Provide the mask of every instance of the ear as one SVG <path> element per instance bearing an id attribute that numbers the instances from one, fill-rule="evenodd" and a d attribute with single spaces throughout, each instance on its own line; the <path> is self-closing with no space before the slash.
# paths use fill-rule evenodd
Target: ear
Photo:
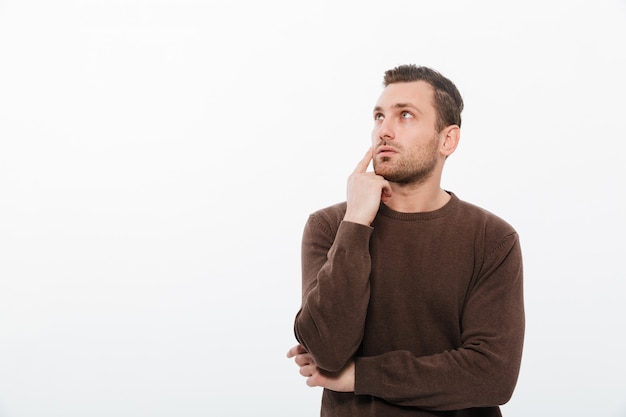
<path id="1" fill-rule="evenodd" d="M 456 125 L 450 125 L 441 132 L 443 136 L 443 140 L 441 144 L 440 151 L 446 158 L 453 153 L 456 149 L 458 145 L 460 138 L 460 128 Z"/>

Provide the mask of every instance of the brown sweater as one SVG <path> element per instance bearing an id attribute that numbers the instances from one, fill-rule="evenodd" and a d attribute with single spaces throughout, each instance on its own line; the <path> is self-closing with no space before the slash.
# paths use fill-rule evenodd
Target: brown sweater
<path id="1" fill-rule="evenodd" d="M 302 306 L 295 319 L 296 338 L 311 354 L 320 368 L 329 371 L 338 371 L 355 358 L 355 393 L 341 393 L 324 389 L 321 416 L 456 416 L 501 416 L 498 405 L 509 401 L 516 383 L 521 360 L 524 330 L 524 319 L 521 252 L 517 233 L 509 224 L 485 210 L 460 200 L 452 193 L 451 200 L 442 208 L 432 212 L 412 213 L 395 212 L 382 204 L 371 227 L 344 221 L 345 202 L 313 213 L 305 226 L 302 245 Z"/>

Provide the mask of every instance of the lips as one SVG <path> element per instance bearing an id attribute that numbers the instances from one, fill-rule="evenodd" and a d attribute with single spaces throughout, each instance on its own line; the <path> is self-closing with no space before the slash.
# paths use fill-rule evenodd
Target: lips
<path id="1" fill-rule="evenodd" d="M 377 149 L 376 153 L 377 155 L 384 156 L 389 156 L 398 152 L 393 148 L 389 146 L 381 146 Z"/>

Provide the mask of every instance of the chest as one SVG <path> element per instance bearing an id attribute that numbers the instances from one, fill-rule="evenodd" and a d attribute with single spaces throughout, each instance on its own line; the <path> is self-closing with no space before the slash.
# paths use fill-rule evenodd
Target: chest
<path id="1" fill-rule="evenodd" d="M 412 317 L 417 316 L 437 319 L 437 317 L 456 318 L 460 316 L 465 300 L 480 262 L 475 252 L 476 245 L 472 236 L 462 235 L 451 229 L 443 227 L 435 228 L 418 224 L 410 224 L 403 227 L 380 228 L 373 233 L 370 245 L 372 266 L 370 278 L 370 298 L 371 314 Z"/>

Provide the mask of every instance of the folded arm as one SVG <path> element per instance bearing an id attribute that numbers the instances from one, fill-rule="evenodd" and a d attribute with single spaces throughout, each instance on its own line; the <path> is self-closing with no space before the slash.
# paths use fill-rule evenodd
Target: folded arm
<path id="1" fill-rule="evenodd" d="M 340 371 L 354 355 L 361 343 L 364 330 L 364 325 L 370 294 L 369 281 L 370 267 L 369 242 L 371 227 L 349 222 L 341 222 L 335 233 L 331 225 L 313 214 L 308 221 L 304 231 L 302 247 L 302 267 L 303 285 L 302 306 L 296 317 L 294 328 L 297 340 L 314 359 L 319 367 L 330 372 Z"/>
<path id="2" fill-rule="evenodd" d="M 355 393 L 372 395 L 402 406 L 413 406 L 436 410 L 448 410 L 501 405 L 510 399 L 517 380 L 521 360 L 524 331 L 524 317 L 521 256 L 517 235 L 513 234 L 491 254 L 484 266 L 480 277 L 468 294 L 461 320 L 462 344 L 459 348 L 425 356 L 414 356 L 410 351 L 391 351 L 378 356 L 356 358 L 355 379 Z"/>

